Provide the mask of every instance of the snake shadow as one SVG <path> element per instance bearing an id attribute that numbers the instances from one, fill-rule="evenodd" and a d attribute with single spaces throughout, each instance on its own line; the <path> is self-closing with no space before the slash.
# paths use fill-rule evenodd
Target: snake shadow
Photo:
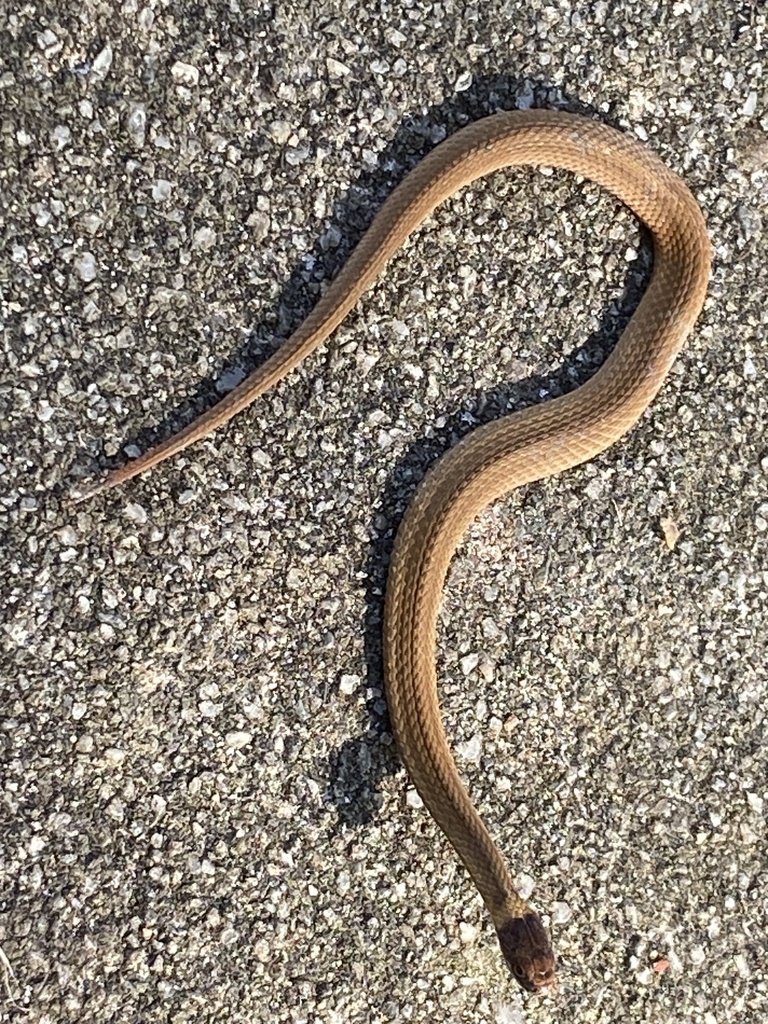
<path id="1" fill-rule="evenodd" d="M 446 415 L 444 426 L 415 441 L 389 476 L 372 516 L 371 544 L 365 566 L 366 604 L 364 639 L 368 725 L 361 736 L 344 743 L 329 763 L 330 796 L 343 823 L 362 826 L 374 818 L 384 800 L 379 791 L 382 778 L 395 772 L 399 766 L 391 735 L 384 690 L 382 640 L 384 596 L 388 566 L 397 527 L 421 479 L 440 456 L 476 427 L 535 404 L 575 390 L 595 373 L 611 350 L 636 307 L 650 276 L 650 247 L 644 246 L 636 261 L 628 265 L 627 279 L 617 308 L 605 314 L 599 326 L 581 347 L 574 350 L 565 366 L 551 374 L 532 376 L 473 395 L 473 400 Z"/>
<path id="2" fill-rule="evenodd" d="M 383 802 L 381 780 L 399 769 L 386 709 L 382 653 L 382 623 L 387 570 L 396 531 L 403 514 L 425 472 L 446 451 L 476 427 L 521 409 L 575 390 L 596 372 L 616 343 L 647 286 L 652 268 L 652 246 L 650 236 L 641 226 L 642 240 L 637 258 L 628 264 L 621 299 L 605 312 L 596 330 L 554 373 L 532 376 L 474 394 L 466 403 L 440 417 L 444 425 L 415 441 L 389 476 L 371 516 L 371 544 L 365 567 L 367 583 L 364 640 L 368 723 L 361 735 L 341 745 L 328 764 L 329 795 L 343 824 L 360 827 L 375 818 Z M 465 123 L 501 109 L 514 109 L 523 97 L 525 105 L 554 108 L 591 116 L 596 111 L 565 97 L 561 91 L 547 84 L 493 77 L 477 81 L 472 90 L 450 99 L 419 118 L 410 119 L 402 134 L 409 146 L 415 133 L 429 139 L 448 135 Z M 432 146 L 425 145 L 421 156 Z M 607 124 L 612 120 L 600 115 Z"/>

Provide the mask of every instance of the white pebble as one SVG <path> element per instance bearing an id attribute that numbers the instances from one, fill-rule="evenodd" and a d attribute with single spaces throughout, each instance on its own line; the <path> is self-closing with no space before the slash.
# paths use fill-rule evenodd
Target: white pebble
<path id="1" fill-rule="evenodd" d="M 482 752 L 483 741 L 480 733 L 476 733 L 472 738 L 464 743 L 459 743 L 456 747 L 457 753 L 462 760 L 469 763 L 475 763 L 479 762 Z"/>
<path id="2" fill-rule="evenodd" d="M 95 76 L 103 79 L 107 74 L 111 67 L 113 59 L 113 50 L 108 43 L 94 59 L 92 65 L 92 71 Z"/>
<path id="3" fill-rule="evenodd" d="M 98 272 L 95 257 L 92 252 L 86 251 L 77 258 L 74 265 L 77 272 L 82 281 L 87 283 L 95 279 Z"/>
<path id="4" fill-rule="evenodd" d="M 286 586 L 290 589 L 295 590 L 301 588 L 303 581 L 303 577 L 300 571 L 295 568 L 291 568 L 286 575 Z"/>
<path id="5" fill-rule="evenodd" d="M 748 95 L 747 99 L 744 104 L 741 111 L 742 115 L 750 116 L 755 113 L 757 102 L 757 93 L 755 90 L 751 90 Z"/>
<path id="6" fill-rule="evenodd" d="M 346 695 L 351 695 L 357 690 L 361 682 L 361 678 L 359 675 L 349 674 L 341 675 L 339 686 L 340 692 Z"/>
<path id="7" fill-rule="evenodd" d="M 460 667 L 463 674 L 467 676 L 478 667 L 479 659 L 479 654 L 475 653 L 472 653 L 460 659 Z"/>
<path id="8" fill-rule="evenodd" d="M 38 47 L 42 50 L 49 49 L 57 44 L 58 38 L 50 28 L 47 28 L 37 34 L 37 41 Z"/>
<path id="9" fill-rule="evenodd" d="M 326 63 L 327 69 L 331 77 L 339 78 L 350 74 L 351 72 L 350 68 L 344 64 L 332 58 L 327 58 Z"/>
<path id="10" fill-rule="evenodd" d="M 106 812 L 108 816 L 117 821 L 123 821 L 125 811 L 123 802 L 120 798 L 116 797 L 109 802 L 106 808 Z"/>
<path id="11" fill-rule="evenodd" d="M 275 142 L 280 145 L 286 144 L 293 133 L 293 129 L 290 122 L 283 120 L 275 120 L 269 126 L 269 131 L 270 135 Z"/>
<path id="12" fill-rule="evenodd" d="M 572 918 L 572 911 L 568 904 L 564 902 L 555 902 L 552 908 L 551 920 L 553 924 L 561 925 L 566 923 Z"/>
<path id="13" fill-rule="evenodd" d="M 202 226 L 194 233 L 192 241 L 192 248 L 207 251 L 215 245 L 217 238 L 216 232 L 208 226 Z"/>
<path id="14" fill-rule="evenodd" d="M 152 197 L 155 202 L 161 202 L 166 200 L 170 197 L 172 189 L 172 182 L 166 179 L 158 179 L 153 183 L 152 192 Z"/>
<path id="15" fill-rule="evenodd" d="M 65 125 L 58 125 L 51 131 L 51 140 L 59 151 L 65 148 L 71 141 L 71 130 Z"/>
<path id="16" fill-rule="evenodd" d="M 69 525 L 61 528 L 57 533 L 59 539 L 62 544 L 66 546 L 71 546 L 77 543 L 78 538 L 77 533 L 72 526 Z"/>
<path id="17" fill-rule="evenodd" d="M 418 793 L 415 789 L 409 789 L 406 794 L 406 803 L 409 808 L 418 810 L 424 807 L 423 803 Z"/>
<path id="18" fill-rule="evenodd" d="M 496 1024 L 526 1024 L 527 1019 L 520 1009 L 510 1004 L 499 1004 L 496 1014 Z"/>
<path id="19" fill-rule="evenodd" d="M 535 881 L 532 876 L 526 873 L 520 873 L 515 878 L 515 886 L 522 899 L 528 901 L 532 895 L 535 885 Z"/>
<path id="20" fill-rule="evenodd" d="M 761 816 L 763 812 L 764 801 L 758 794 L 751 792 L 746 793 L 747 801 L 751 809 Z"/>
<path id="21" fill-rule="evenodd" d="M 596 500 L 600 498 L 604 491 L 604 482 L 598 477 L 591 479 L 584 489 L 587 496 L 590 500 Z"/>
<path id="22" fill-rule="evenodd" d="M 199 70 L 194 66 L 184 62 L 178 61 L 171 66 L 171 74 L 175 82 L 178 84 L 190 87 L 196 86 L 199 81 Z"/>
<path id="23" fill-rule="evenodd" d="M 486 656 L 484 656 L 481 663 L 479 665 L 479 671 L 484 680 L 488 682 L 492 682 L 495 676 L 495 662 Z"/>
<path id="24" fill-rule="evenodd" d="M 147 117 L 144 105 L 139 103 L 133 103 L 130 109 L 126 123 L 126 127 L 129 135 L 134 144 L 139 148 L 143 147 L 145 142 Z"/>
<path id="25" fill-rule="evenodd" d="M 30 854 L 35 855 L 42 851 L 46 844 L 46 840 L 42 837 L 38 835 L 34 835 L 29 842 L 29 850 Z"/>
<path id="26" fill-rule="evenodd" d="M 124 509 L 124 514 L 126 518 L 139 525 L 142 525 L 146 523 L 148 518 L 146 510 L 138 503 L 129 502 Z"/>
<path id="27" fill-rule="evenodd" d="M 252 453 L 251 457 L 254 464 L 263 469 L 270 469 L 272 465 L 272 460 L 270 455 L 262 449 L 255 449 Z"/>
<path id="28" fill-rule="evenodd" d="M 226 746 L 233 750 L 241 749 L 246 746 L 251 742 L 253 737 L 251 733 L 243 731 L 231 731 L 226 734 L 225 738 Z"/>
<path id="29" fill-rule="evenodd" d="M 399 48 L 407 41 L 407 37 L 397 29 L 393 27 L 384 30 L 384 36 L 387 42 L 394 47 Z"/>
<path id="30" fill-rule="evenodd" d="M 258 211 L 251 214 L 245 224 L 251 229 L 251 236 L 254 242 L 262 241 L 266 237 L 269 232 L 270 226 L 270 218 L 264 213 Z"/>
<path id="31" fill-rule="evenodd" d="M 752 975 L 752 969 L 747 958 L 743 953 L 739 953 L 734 958 L 734 963 L 739 974 L 744 979 L 749 979 Z"/>
<path id="32" fill-rule="evenodd" d="M 471 87 L 473 80 L 473 74 L 469 71 L 463 71 L 455 81 L 454 88 L 456 92 L 461 92 L 466 91 Z"/>

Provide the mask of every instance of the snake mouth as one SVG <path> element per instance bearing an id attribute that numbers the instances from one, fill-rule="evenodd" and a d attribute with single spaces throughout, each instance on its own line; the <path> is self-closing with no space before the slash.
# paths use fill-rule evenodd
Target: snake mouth
<path id="1" fill-rule="evenodd" d="M 538 993 L 554 984 L 556 969 L 556 961 L 546 931 L 538 915 L 531 911 L 521 917 L 510 917 L 496 930 L 502 952 L 515 979 L 525 991 Z"/>

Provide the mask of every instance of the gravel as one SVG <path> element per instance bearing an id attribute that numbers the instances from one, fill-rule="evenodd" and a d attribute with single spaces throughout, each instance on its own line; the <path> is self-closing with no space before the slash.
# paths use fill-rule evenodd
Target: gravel
<path id="1" fill-rule="evenodd" d="M 3 530 L 1 971 L 5 1019 L 33 1022 L 568 1022 L 760 1022 L 768 1010 L 764 949 L 768 924 L 766 691 L 768 475 L 766 376 L 768 140 L 765 7 L 757 2 L 432 4 L 138 2 L 55 5 L 46 0 L 6 10 L 0 31 L 3 360 L 0 407 L 0 516 Z M 632 435 L 593 463 L 515 494 L 479 518 L 454 562 L 442 612 L 439 668 L 445 716 L 472 792 L 525 890 L 550 922 L 561 963 L 559 991 L 536 1000 L 510 982 L 479 898 L 397 765 L 383 699 L 379 639 L 382 594 L 393 530 L 424 468 L 477 422 L 556 394 L 587 378 L 612 344 L 649 276 L 649 246 L 631 216 L 595 187 L 543 170 L 498 174 L 455 197 L 413 239 L 327 345 L 231 425 L 126 488 L 74 507 L 65 497 L 76 481 L 143 449 L 230 389 L 298 324 L 406 168 L 467 120 L 511 107 L 549 106 L 591 114 L 643 139 L 684 176 L 707 212 L 716 258 L 706 311 L 663 392 Z"/>

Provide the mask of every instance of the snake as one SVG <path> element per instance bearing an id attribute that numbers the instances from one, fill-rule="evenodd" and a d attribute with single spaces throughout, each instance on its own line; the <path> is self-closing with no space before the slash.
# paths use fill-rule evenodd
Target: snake
<path id="1" fill-rule="evenodd" d="M 396 532 L 388 572 L 383 615 L 383 660 L 385 691 L 393 736 L 401 759 L 423 803 L 462 860 L 489 913 L 512 977 L 528 992 L 540 992 L 552 986 L 558 974 L 552 944 L 541 917 L 517 891 L 508 866 L 461 780 L 442 722 L 436 674 L 436 624 L 448 567 L 469 526 L 489 504 L 518 488 L 591 460 L 626 434 L 652 402 L 703 306 L 709 277 L 711 248 L 701 208 L 683 180 L 646 146 L 625 133 L 585 116 L 552 110 L 516 110 L 497 112 L 466 125 L 435 146 L 395 187 L 324 294 L 290 337 L 258 368 L 207 411 L 171 437 L 74 494 L 81 500 L 122 484 L 219 428 L 279 381 L 328 338 L 406 240 L 443 201 L 481 176 L 512 166 L 552 167 L 566 170 L 600 185 L 625 205 L 650 232 L 654 261 L 650 280 L 634 312 L 608 357 L 586 382 L 563 395 L 511 413 L 473 429 L 437 460 L 421 480 Z"/>

